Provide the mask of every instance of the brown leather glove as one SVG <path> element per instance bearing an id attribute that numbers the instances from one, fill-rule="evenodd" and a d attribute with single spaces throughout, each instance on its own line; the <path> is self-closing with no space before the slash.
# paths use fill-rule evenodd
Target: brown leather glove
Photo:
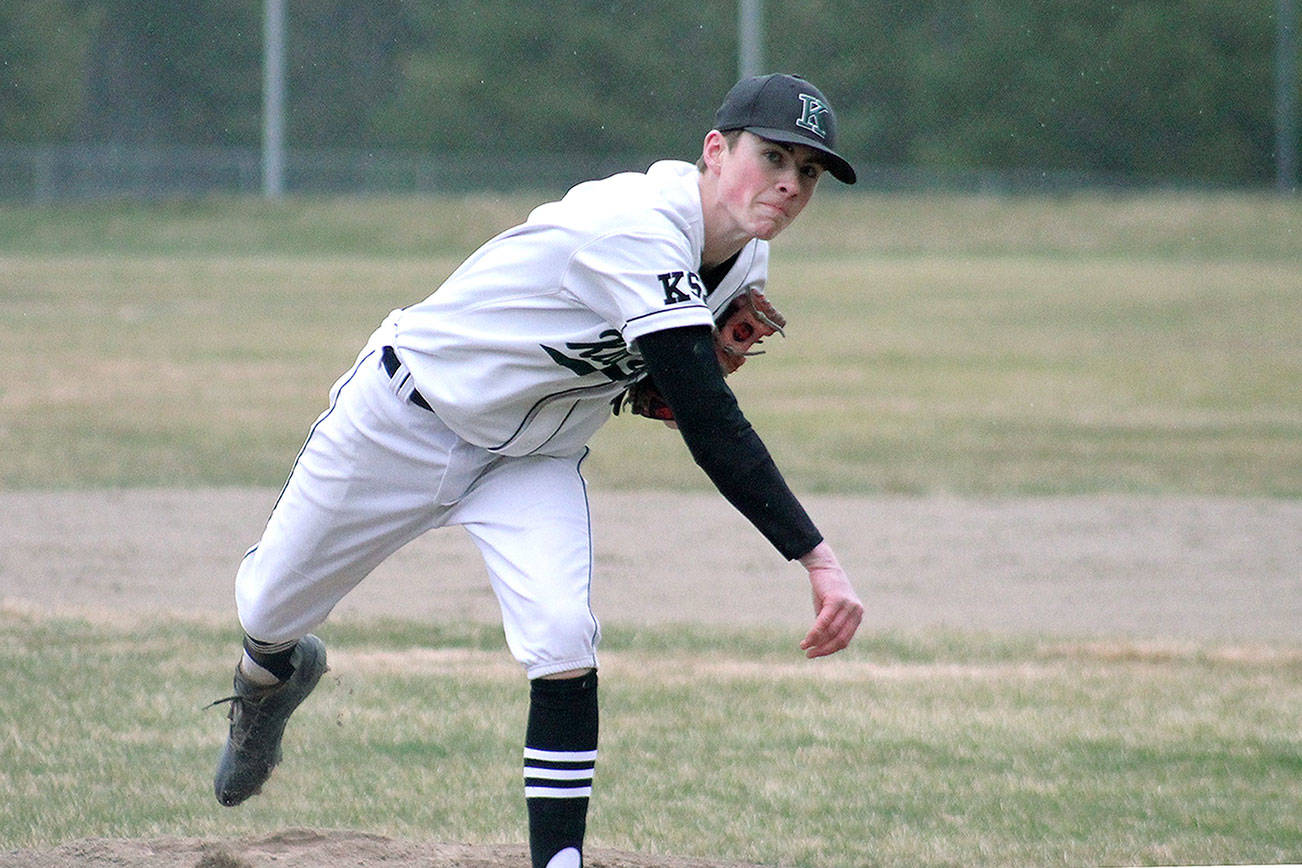
<path id="1" fill-rule="evenodd" d="M 717 318 L 714 339 L 716 355 L 725 376 L 734 372 L 751 356 L 762 354 L 762 350 L 751 349 L 766 337 L 775 334 L 785 335 L 786 319 L 767 298 L 763 293 L 756 289 L 748 289 L 733 299 Z M 616 399 L 614 409 L 617 414 L 625 404 L 636 414 L 673 424 L 673 413 L 650 377 L 643 377 L 631 385 L 621 399 Z"/>

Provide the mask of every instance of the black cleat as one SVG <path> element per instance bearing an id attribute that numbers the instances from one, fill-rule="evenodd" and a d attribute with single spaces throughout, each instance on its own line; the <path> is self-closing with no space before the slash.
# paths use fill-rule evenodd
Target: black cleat
<path id="1" fill-rule="evenodd" d="M 247 681 L 237 669 L 234 681 L 234 695 L 217 701 L 212 705 L 230 702 L 230 730 L 214 779 L 215 798 L 224 806 L 236 806 L 258 792 L 281 759 L 281 742 L 285 726 L 291 714 L 312 691 L 327 668 L 325 646 L 318 637 L 308 634 L 297 643 L 290 658 L 295 671 L 288 680 L 272 686 L 258 686 Z"/>

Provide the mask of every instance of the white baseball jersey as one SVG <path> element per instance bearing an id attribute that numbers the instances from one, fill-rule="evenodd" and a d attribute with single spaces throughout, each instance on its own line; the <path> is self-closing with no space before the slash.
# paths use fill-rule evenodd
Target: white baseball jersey
<path id="1" fill-rule="evenodd" d="M 709 325 L 730 300 L 747 287 L 764 288 L 769 256 L 766 242 L 749 242 L 711 293 L 697 274 L 704 239 L 697 169 L 688 163 L 662 162 L 647 170 L 578 185 L 561 200 L 538 207 L 524 223 L 487 242 L 428 299 L 390 314 L 331 390 L 330 406 L 314 424 L 261 538 L 242 561 L 235 588 L 244 630 L 266 643 L 294 639 L 324 620 L 337 603 L 378 564 L 413 538 L 435 527 L 462 525 L 480 548 L 502 610 L 506 641 L 531 678 L 596 667 L 600 628 L 588 602 L 593 562 L 587 496 L 580 469 L 588 440 L 611 414 L 610 402 L 643 370 L 642 358 L 629 347 L 643 334 L 678 326 Z M 391 370 L 383 361 L 383 347 L 393 347 L 401 367 Z M 411 402 L 413 384 L 435 414 Z"/>
<path id="2" fill-rule="evenodd" d="M 757 239 L 747 244 L 715 290 L 707 293 L 698 274 L 704 240 L 697 168 L 689 163 L 664 160 L 643 173 L 625 173 L 575 186 L 563 199 L 537 207 L 525 222 L 485 243 L 426 300 L 390 314 L 376 337 L 392 346 L 411 373 L 416 388 L 447 426 L 466 441 L 501 455 L 566 455 L 582 448 L 611 413 L 611 401 L 642 371 L 642 359 L 631 346 L 640 335 L 677 326 L 711 325 L 726 303 L 746 288 L 763 289 L 767 277 L 768 243 Z"/>

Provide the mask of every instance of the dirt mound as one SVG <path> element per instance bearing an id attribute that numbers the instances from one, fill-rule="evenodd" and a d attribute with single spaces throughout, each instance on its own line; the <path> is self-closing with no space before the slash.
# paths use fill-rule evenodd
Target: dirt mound
<path id="1" fill-rule="evenodd" d="M 162 838 L 150 840 L 90 839 L 66 843 L 50 850 L 0 852 L 0 866 L 8 868 L 66 868 L 70 866 L 133 868 L 321 868 L 328 866 L 382 865 L 391 868 L 516 868 L 529 864 L 524 845 L 478 845 L 404 841 L 359 832 L 292 829 L 268 835 L 228 841 L 194 838 Z M 656 856 L 643 856 L 595 847 L 584 854 L 588 868 L 760 868 L 753 864 Z"/>

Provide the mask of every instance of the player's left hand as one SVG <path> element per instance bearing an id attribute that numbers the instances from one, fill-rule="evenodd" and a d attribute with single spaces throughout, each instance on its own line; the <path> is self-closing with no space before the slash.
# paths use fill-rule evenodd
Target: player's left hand
<path id="1" fill-rule="evenodd" d="M 816 619 L 812 627 L 799 645 L 809 659 L 830 655 L 847 647 L 862 621 L 863 605 L 829 546 L 825 541 L 799 560 L 809 573 Z"/>

